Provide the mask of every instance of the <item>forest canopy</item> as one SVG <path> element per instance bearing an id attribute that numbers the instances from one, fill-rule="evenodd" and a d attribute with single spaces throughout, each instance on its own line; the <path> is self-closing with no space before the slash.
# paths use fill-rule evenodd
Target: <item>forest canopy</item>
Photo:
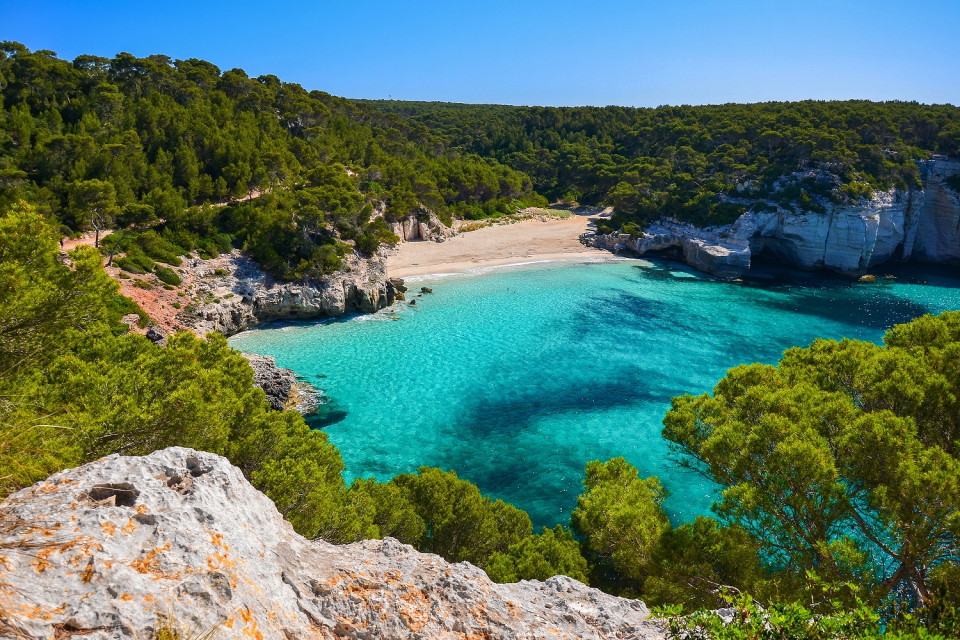
<path id="1" fill-rule="evenodd" d="M 950 105 L 923 105 L 909 102 L 823 101 L 644 108 L 610 107 L 521 107 L 343 99 L 268 75 L 251 78 L 241 69 L 222 70 L 205 60 L 119 54 L 111 58 L 81 55 L 70 63 L 45 50 L 32 52 L 18 42 L 0 42 L 0 206 L 26 200 L 69 233 L 116 227 L 151 228 L 164 252 L 214 254 L 235 246 L 248 249 L 275 277 L 292 280 L 336 271 L 351 251 L 370 256 L 383 244 L 397 241 L 387 224 L 409 215 L 470 218 L 494 217 L 553 200 L 614 207 L 617 215 L 599 231 L 634 231 L 664 216 L 703 225 L 726 224 L 750 209 L 775 207 L 816 212 L 894 187 L 909 188 L 919 185 L 918 161 L 934 154 L 960 155 L 960 109 Z"/>

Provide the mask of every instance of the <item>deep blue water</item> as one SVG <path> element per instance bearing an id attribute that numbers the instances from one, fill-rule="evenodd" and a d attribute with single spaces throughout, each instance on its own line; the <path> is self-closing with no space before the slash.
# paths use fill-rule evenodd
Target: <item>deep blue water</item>
<path id="1" fill-rule="evenodd" d="M 347 478 L 377 476 L 381 481 L 424 465 L 453 469 L 488 493 L 528 510 L 536 526 L 566 522 L 580 492 L 585 462 L 623 455 L 645 475 L 658 475 L 671 494 L 666 507 L 675 523 L 708 512 L 714 488 L 698 476 L 677 466 L 661 433 L 663 416 L 673 395 L 708 392 L 729 367 L 748 362 L 776 362 L 786 347 L 807 345 L 816 337 L 880 340 L 885 329 L 923 314 L 960 308 L 960 281 L 955 270 L 907 267 L 879 271 L 897 275 L 871 284 L 783 272 L 741 283 L 714 280 L 674 264 L 631 260 L 589 264 L 554 263 L 496 270 L 480 275 L 408 281 L 412 294 L 425 284 L 436 292 L 381 313 L 319 323 L 272 326 L 239 334 L 229 341 L 237 349 L 270 355 L 324 392 L 327 402 L 309 422 L 327 432 L 346 460 Z"/>

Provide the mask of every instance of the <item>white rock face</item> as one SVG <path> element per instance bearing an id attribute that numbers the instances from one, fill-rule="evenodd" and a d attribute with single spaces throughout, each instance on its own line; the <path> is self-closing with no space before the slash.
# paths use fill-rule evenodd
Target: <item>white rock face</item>
<path id="1" fill-rule="evenodd" d="M 642 602 L 609 596 L 566 577 L 504 585 L 493 584 L 481 570 L 468 563 L 451 564 L 390 539 L 339 546 L 307 540 L 296 534 L 267 497 L 255 490 L 223 457 L 182 448 L 171 448 L 143 457 L 112 456 L 56 475 L 9 498 L 3 506 L 6 522 L 0 545 L 21 544 L 21 549 L 5 548 L 0 582 L 8 584 L 2 604 L 22 638 L 58 638 L 80 635 L 91 640 L 152 637 L 159 613 L 169 615 L 196 632 L 216 629 L 215 638 L 287 640 L 294 638 L 492 638 L 649 639 L 666 637 Z"/>
<path id="2" fill-rule="evenodd" d="M 422 222 L 415 216 L 409 216 L 398 222 L 388 224 L 392 232 L 397 235 L 401 242 L 406 242 L 420 240 L 430 240 L 441 243 L 454 234 L 453 230 L 443 224 L 434 212 L 428 211 L 427 222 Z"/>
<path id="3" fill-rule="evenodd" d="M 674 221 L 654 223 L 640 237 L 618 234 L 593 237 L 592 244 L 616 251 L 625 250 L 641 255 L 653 251 L 674 250 L 691 266 L 721 277 L 738 277 L 749 270 L 752 257 L 766 251 L 791 266 L 807 270 L 826 269 L 849 275 L 861 275 L 871 268 L 892 259 L 916 260 L 937 263 L 960 264 L 960 195 L 945 185 L 944 178 L 960 173 L 960 162 L 943 158 L 919 162 L 924 189 L 909 191 L 893 190 L 879 193 L 855 206 L 829 207 L 825 213 L 796 213 L 777 207 L 776 211 L 748 212 L 731 225 L 705 229 Z"/>
<path id="4" fill-rule="evenodd" d="M 247 255 L 237 249 L 211 260 L 194 259 L 183 262 L 196 281 L 189 293 L 199 303 L 193 313 L 182 313 L 183 322 L 200 335 L 213 331 L 229 335 L 260 324 L 276 320 L 310 319 L 337 316 L 349 312 L 373 312 L 391 305 L 395 300 L 395 285 L 386 278 L 384 265 L 379 259 L 365 260 L 350 258 L 348 270 L 320 278 L 290 283 L 277 282 Z"/>

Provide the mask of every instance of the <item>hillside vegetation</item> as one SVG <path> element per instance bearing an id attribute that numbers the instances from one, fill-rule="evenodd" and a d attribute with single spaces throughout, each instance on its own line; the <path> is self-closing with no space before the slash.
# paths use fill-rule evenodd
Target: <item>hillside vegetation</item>
<path id="1" fill-rule="evenodd" d="M 960 312 L 922 318 L 889 331 L 883 344 L 825 341 L 788 351 L 778 366 L 750 365 L 732 369 L 710 395 L 677 397 L 663 424 L 679 459 L 723 488 L 712 517 L 672 524 L 661 507 L 669 489 L 621 459 L 590 462 L 570 525 L 534 532 L 526 512 L 485 495 L 453 472 L 425 467 L 385 483 L 362 479 L 346 486 L 341 456 L 322 431 L 309 430 L 299 413 L 271 411 L 246 361 L 219 336 L 172 335 L 164 348 L 127 331 L 119 319 L 134 308 L 103 270 L 103 255 L 88 246 L 60 255 L 60 234 L 117 225 L 132 229 L 126 259 L 174 262 L 189 249 L 206 255 L 243 245 L 282 279 L 336 270 L 347 251 L 369 253 L 391 237 L 384 222 L 429 208 L 445 215 L 486 216 L 549 197 L 620 203 L 619 224 L 639 224 L 656 214 L 717 223 L 736 213 L 722 197 L 738 184 L 799 207 L 814 185 L 772 190 L 779 177 L 808 166 L 838 177 L 817 197 L 856 198 L 875 188 L 916 184 L 915 158 L 958 151 L 958 109 L 901 103 L 807 103 L 654 109 L 568 109 L 357 103 L 235 70 L 222 73 L 209 63 L 118 55 L 112 60 L 82 56 L 71 63 L 6 42 L 0 65 L 0 487 L 2 496 L 58 470 L 112 453 L 139 454 L 177 444 L 226 455 L 303 535 L 338 542 L 388 535 L 454 561 L 469 560 L 503 582 L 565 573 L 614 593 L 672 606 L 665 615 L 736 603 L 735 624 L 722 628 L 711 615 L 673 621 L 710 637 L 957 637 L 960 590 Z"/>
<path id="2" fill-rule="evenodd" d="M 612 204 L 618 212 L 612 225 L 642 225 L 665 216 L 702 225 L 728 224 L 752 206 L 769 206 L 770 201 L 797 210 L 823 210 L 822 202 L 851 203 L 877 189 L 916 187 L 919 179 L 915 161 L 937 153 L 960 156 L 960 108 L 950 105 L 923 105 L 909 102 L 823 101 L 645 108 L 607 107 L 520 107 L 384 101 L 369 101 L 364 103 L 403 117 L 408 123 L 425 126 L 451 147 L 493 158 L 529 176 L 536 190 L 551 200 L 575 200 L 586 204 Z"/>
<path id="3" fill-rule="evenodd" d="M 110 59 L 83 55 L 69 63 L 49 51 L 32 52 L 16 42 L 0 43 L 0 205 L 8 206 L 23 198 L 70 233 L 91 229 L 133 225 L 155 230 L 139 240 L 140 250 L 155 259 L 196 250 L 212 255 L 234 244 L 245 247 L 277 277 L 288 279 L 334 271 L 350 245 L 369 255 L 384 241 L 396 241 L 384 223 L 430 208 L 449 221 L 450 215 L 483 216 L 512 212 L 527 204 L 542 204 L 525 175 L 490 159 L 448 148 L 424 127 L 355 103 L 269 76 L 250 78 L 240 68 L 224 71 L 201 59 L 175 60 L 159 55 L 139 59 L 124 53 Z M 257 194 L 267 194 L 246 203 L 234 201 Z"/>

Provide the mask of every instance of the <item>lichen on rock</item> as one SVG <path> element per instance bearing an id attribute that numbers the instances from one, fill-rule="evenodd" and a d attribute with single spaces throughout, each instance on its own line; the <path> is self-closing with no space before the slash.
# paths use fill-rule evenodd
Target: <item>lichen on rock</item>
<path id="1" fill-rule="evenodd" d="M 113 456 L 58 474 L 10 497 L 1 507 L 5 518 L 22 524 L 0 535 L 0 543 L 9 549 L 0 572 L 0 582 L 10 585 L 4 594 L 4 611 L 16 634 L 24 638 L 68 637 L 81 634 L 90 639 L 152 637 L 160 616 L 172 616 L 181 626 L 199 631 L 216 630 L 215 638 L 510 638 L 649 639 L 666 637 L 641 601 L 613 597 L 565 577 L 503 585 L 492 583 L 481 569 L 467 563 L 452 564 L 388 538 L 338 546 L 298 536 L 267 497 L 255 490 L 225 458 L 176 446 L 141 457 Z"/>

